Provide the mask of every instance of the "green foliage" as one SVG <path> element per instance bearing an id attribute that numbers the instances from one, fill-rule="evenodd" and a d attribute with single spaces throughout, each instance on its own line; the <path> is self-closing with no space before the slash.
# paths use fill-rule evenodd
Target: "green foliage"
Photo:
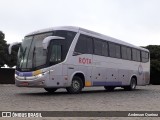
<path id="1" fill-rule="evenodd" d="M 144 47 L 147 48 L 150 52 L 150 58 L 151 60 L 150 59 L 151 64 L 150 73 L 150 79 L 151 77 L 150 82 L 152 84 L 160 84 L 160 45 L 151 45 Z"/>
<path id="2" fill-rule="evenodd" d="M 0 32 L 0 40 L 4 40 L 5 39 L 5 35 L 1 30 Z"/>
<path id="3" fill-rule="evenodd" d="M 5 39 L 4 41 L 5 36 L 3 32 L 1 30 L 0 32 L 0 67 L 4 66 L 4 63 L 5 65 L 7 55 L 6 54 L 5 49 L 7 46 Z"/>
<path id="4" fill-rule="evenodd" d="M 146 49 L 150 50 L 150 56 L 151 60 L 159 60 L 160 62 L 160 45 L 150 45 L 144 48 L 148 48 Z"/>
<path id="5" fill-rule="evenodd" d="M 5 40 L 4 41 L 5 37 L 5 36 L 3 32 L 1 30 L 0 32 L 0 68 L 4 66 L 4 64 L 6 64 L 10 67 L 12 67 L 16 65 L 17 57 L 18 47 L 20 46 L 17 46 L 13 47 L 12 52 L 12 53 L 10 56 L 8 53 L 8 48 L 9 44 L 8 46 Z"/>

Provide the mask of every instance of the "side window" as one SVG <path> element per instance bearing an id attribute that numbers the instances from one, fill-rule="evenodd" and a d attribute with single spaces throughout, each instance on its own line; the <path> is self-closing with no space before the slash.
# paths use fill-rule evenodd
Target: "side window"
<path id="1" fill-rule="evenodd" d="M 140 52 L 141 51 L 137 50 L 137 61 L 140 62 L 141 60 L 140 56 Z"/>
<path id="2" fill-rule="evenodd" d="M 94 39 L 94 54 L 104 56 L 108 56 L 108 43 L 102 40 L 95 38 Z"/>
<path id="3" fill-rule="evenodd" d="M 135 49 L 132 49 L 132 60 L 140 62 L 141 61 L 140 56 L 140 51 Z"/>
<path id="4" fill-rule="evenodd" d="M 122 55 L 122 59 L 127 59 L 127 47 L 123 46 L 121 47 Z"/>
<path id="5" fill-rule="evenodd" d="M 136 49 L 132 49 L 132 60 L 136 61 L 137 59 L 137 54 Z"/>
<path id="6" fill-rule="evenodd" d="M 121 58 L 120 47 L 120 45 L 116 45 L 116 58 Z"/>
<path id="7" fill-rule="evenodd" d="M 120 47 L 121 46 L 114 43 L 109 43 L 109 53 L 110 57 L 112 57 L 121 58 Z"/>
<path id="8" fill-rule="evenodd" d="M 148 62 L 149 60 L 149 53 L 144 51 L 141 51 L 142 62 Z"/>
<path id="9" fill-rule="evenodd" d="M 93 47 L 92 38 L 88 37 L 89 36 L 83 35 L 81 34 L 78 40 L 75 48 L 75 52 L 81 53 L 84 54 L 92 54 L 93 52 Z"/>
<path id="10" fill-rule="evenodd" d="M 107 58 L 108 54 L 108 43 L 106 42 L 102 42 L 102 56 L 106 56 Z"/>
<path id="11" fill-rule="evenodd" d="M 111 57 L 115 57 L 116 55 L 116 47 L 114 43 L 109 43 L 109 56 Z"/>
<path id="12" fill-rule="evenodd" d="M 131 60 L 131 48 L 127 48 L 127 59 L 130 60 Z"/>
<path id="13" fill-rule="evenodd" d="M 127 46 L 123 46 L 121 47 L 122 53 L 122 59 L 131 60 L 131 48 L 125 47 Z"/>
<path id="14" fill-rule="evenodd" d="M 71 44 L 76 34 L 76 32 L 69 31 L 63 30 L 55 30 L 57 31 L 53 31 L 53 36 L 58 36 L 63 37 L 66 39 L 62 41 L 64 42 L 61 42 L 62 46 L 62 59 L 64 60 L 65 59 Z"/>
<path id="15" fill-rule="evenodd" d="M 102 45 L 103 47 L 102 41 L 101 41 L 98 39 L 94 39 L 94 54 L 97 55 L 102 55 Z"/>
<path id="16" fill-rule="evenodd" d="M 56 63 L 61 62 L 61 54 L 62 53 L 61 49 L 62 51 L 61 47 L 62 49 L 61 45 L 52 45 L 51 49 L 51 53 L 49 61 L 52 63 Z"/>
<path id="17" fill-rule="evenodd" d="M 93 54 L 93 42 L 92 38 L 88 37 L 86 37 L 86 42 L 87 46 L 86 44 L 87 48 L 87 51 L 85 51 L 89 54 Z"/>

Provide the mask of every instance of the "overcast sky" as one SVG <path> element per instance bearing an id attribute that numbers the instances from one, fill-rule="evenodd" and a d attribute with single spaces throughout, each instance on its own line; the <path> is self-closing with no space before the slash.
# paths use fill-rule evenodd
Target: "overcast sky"
<path id="1" fill-rule="evenodd" d="M 21 41 L 25 35 L 36 30 L 58 26 L 76 26 L 81 27 L 101 33 L 112 37 L 120 39 L 138 46 L 155 45 L 160 45 L 160 0 L 0 0 L 0 30 L 4 32 L 6 36 L 5 40 L 10 43 L 17 41 Z"/>

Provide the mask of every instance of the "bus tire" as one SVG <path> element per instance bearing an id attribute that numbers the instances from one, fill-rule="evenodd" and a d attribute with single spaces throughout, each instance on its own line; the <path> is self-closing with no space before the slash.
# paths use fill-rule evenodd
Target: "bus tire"
<path id="1" fill-rule="evenodd" d="M 114 88 L 116 87 L 112 86 L 104 86 L 105 90 L 108 91 L 114 91 Z"/>
<path id="2" fill-rule="evenodd" d="M 83 83 L 81 78 L 77 76 L 74 76 L 72 80 L 71 86 L 66 88 L 67 92 L 72 93 L 70 94 L 75 94 L 80 93 L 83 87 Z"/>
<path id="3" fill-rule="evenodd" d="M 52 93 L 53 93 L 58 89 L 56 88 L 44 88 L 47 92 Z"/>
<path id="4" fill-rule="evenodd" d="M 130 85 L 129 86 L 125 86 L 124 89 L 124 90 L 131 91 L 136 89 L 137 82 L 135 78 L 132 77 L 130 83 Z"/>

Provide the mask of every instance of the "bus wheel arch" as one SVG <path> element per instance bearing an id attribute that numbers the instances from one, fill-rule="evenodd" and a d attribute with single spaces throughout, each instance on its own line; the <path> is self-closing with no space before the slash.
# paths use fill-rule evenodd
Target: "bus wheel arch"
<path id="1" fill-rule="evenodd" d="M 85 77 L 83 73 L 77 73 L 72 77 L 76 76 L 81 78 L 82 79 L 83 87 L 85 86 Z"/>
<path id="2" fill-rule="evenodd" d="M 133 75 L 130 80 L 130 84 L 128 86 L 124 86 L 123 88 L 128 91 L 131 91 L 136 89 L 137 83 L 137 76 L 135 75 Z"/>
<path id="3" fill-rule="evenodd" d="M 66 89 L 69 93 L 74 94 L 80 93 L 85 84 L 85 79 L 84 74 L 80 73 L 77 73 L 73 75 L 71 82 L 71 86 L 66 88 Z"/>
<path id="4" fill-rule="evenodd" d="M 137 77 L 138 76 L 134 75 L 132 76 L 130 82 L 132 79 L 133 78 L 134 78 L 136 82 L 136 86 L 137 84 Z"/>

